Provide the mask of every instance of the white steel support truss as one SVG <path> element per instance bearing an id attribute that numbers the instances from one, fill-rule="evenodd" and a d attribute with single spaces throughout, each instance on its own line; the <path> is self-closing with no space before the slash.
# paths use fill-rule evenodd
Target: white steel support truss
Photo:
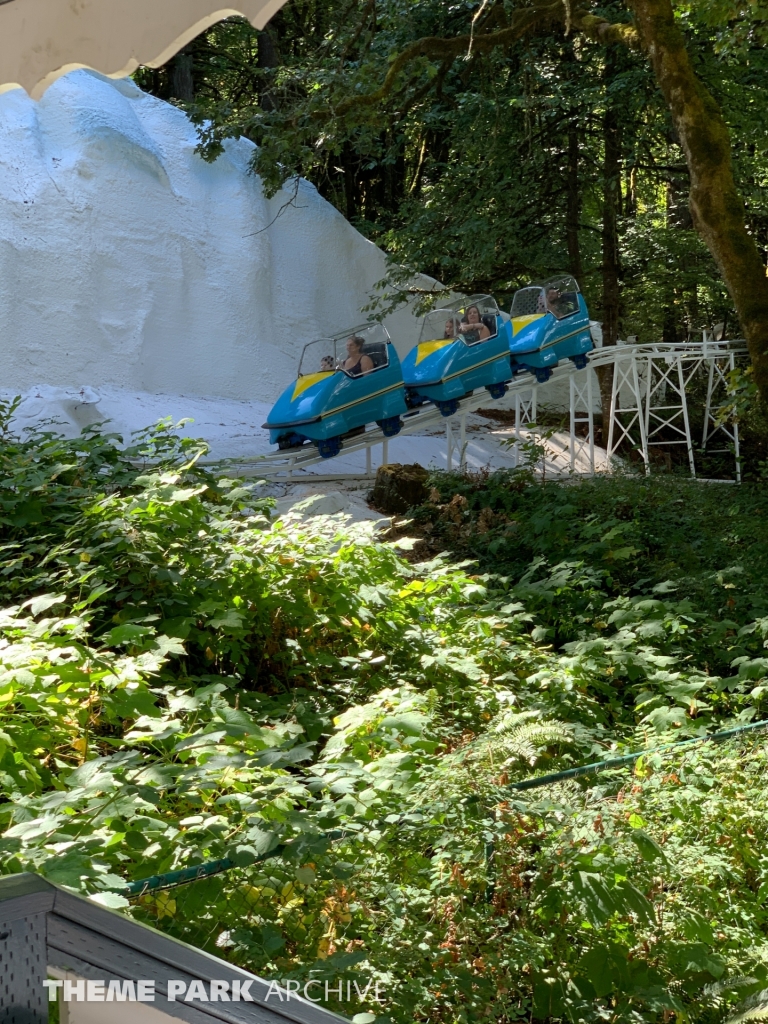
<path id="1" fill-rule="evenodd" d="M 614 351 L 602 348 L 600 361 L 604 366 L 607 362 L 613 365 L 613 377 L 607 445 L 607 453 L 609 461 L 616 455 L 617 451 L 624 440 L 638 450 L 644 463 L 646 476 L 650 473 L 642 394 L 638 364 L 641 358 L 639 346 L 614 346 Z M 635 441 L 632 431 L 636 426 L 639 433 L 639 443 Z"/>
<path id="2" fill-rule="evenodd" d="M 696 477 L 696 471 L 687 402 L 687 388 L 701 366 L 702 359 L 699 354 L 679 350 L 671 352 L 652 351 L 647 354 L 645 405 L 645 438 L 647 447 L 685 443 L 691 476 Z M 673 436 L 663 436 L 664 431 Z"/>
<path id="3" fill-rule="evenodd" d="M 731 423 L 721 420 L 716 414 L 713 399 L 719 390 L 723 395 L 727 394 L 727 374 L 735 369 L 736 353 L 732 350 L 725 353 L 716 354 L 707 359 L 708 369 L 708 378 L 701 451 L 707 450 L 708 444 L 715 434 L 721 433 L 727 441 L 727 449 L 734 453 L 736 467 L 735 473 L 737 482 L 741 483 L 741 463 L 738 421 L 734 419 Z M 718 452 L 724 449 L 713 449 Z"/>
<path id="4" fill-rule="evenodd" d="M 594 418 L 593 379 L 593 369 L 589 366 L 584 370 L 573 372 L 569 377 L 570 407 L 570 470 L 572 474 L 577 471 L 584 472 L 583 462 L 586 457 L 588 475 L 595 476 Z M 579 433 L 579 427 L 586 426 L 586 438 Z"/>
<path id="5" fill-rule="evenodd" d="M 523 430 L 532 426 L 535 427 L 538 413 L 538 386 L 535 385 L 528 390 L 515 392 L 515 441 L 512 449 L 516 466 L 520 465 L 521 443 L 524 439 Z"/>
<path id="6" fill-rule="evenodd" d="M 728 445 L 717 451 L 732 451 L 735 457 L 735 480 L 741 481 L 738 424 L 722 422 L 717 418 L 715 399 L 719 392 L 726 392 L 728 372 L 734 369 L 737 358 L 747 355 L 744 342 L 714 342 L 706 336 L 703 343 L 692 343 L 622 346 L 598 351 L 590 361 L 593 366 L 614 365 L 614 375 L 608 445 L 608 456 L 615 455 L 620 444 L 625 440 L 638 450 L 644 462 L 646 474 L 650 473 L 649 448 L 655 446 L 685 444 L 691 476 L 696 477 L 695 453 L 688 407 L 690 385 L 698 375 L 707 372 L 707 395 L 704 413 L 705 424 L 701 450 L 705 450 L 712 436 L 721 432 Z"/>
<path id="7" fill-rule="evenodd" d="M 467 411 L 459 412 L 458 416 L 447 418 L 446 423 L 446 462 L 447 470 L 451 471 L 453 467 L 453 451 L 458 448 L 459 460 L 459 471 L 464 472 L 466 468 L 466 450 L 467 446 L 466 433 L 466 423 Z M 459 436 L 457 440 L 455 436 L 455 422 L 458 418 Z"/>

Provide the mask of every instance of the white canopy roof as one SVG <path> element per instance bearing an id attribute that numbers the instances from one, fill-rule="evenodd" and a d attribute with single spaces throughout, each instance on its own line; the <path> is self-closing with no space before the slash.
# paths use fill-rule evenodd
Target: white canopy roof
<path id="1" fill-rule="evenodd" d="M 160 66 L 198 34 L 218 21 L 238 14 L 247 17 L 256 28 L 262 28 L 286 0 L 233 0 L 234 7 L 222 7 L 219 0 L 41 0 L 0 0 L 0 93 L 21 85 L 36 100 L 57 77 L 76 68 L 89 67 L 111 77 L 121 77 L 131 74 L 139 65 Z"/>

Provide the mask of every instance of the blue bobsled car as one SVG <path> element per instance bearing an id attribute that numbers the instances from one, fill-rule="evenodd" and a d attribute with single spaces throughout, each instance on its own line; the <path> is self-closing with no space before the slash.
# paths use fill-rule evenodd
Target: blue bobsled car
<path id="1" fill-rule="evenodd" d="M 569 274 L 561 274 L 542 283 L 519 289 L 514 296 L 511 309 L 510 349 L 513 373 L 526 368 L 534 373 L 538 382 L 542 383 L 549 379 L 553 368 L 561 359 L 570 358 L 578 369 L 587 365 L 586 355 L 593 347 L 587 307 L 576 280 Z"/>
<path id="2" fill-rule="evenodd" d="M 505 384 L 511 378 L 510 359 L 510 340 L 508 318 L 501 314 L 494 299 L 486 295 L 477 295 L 425 315 L 419 342 L 404 358 L 402 366 L 408 404 L 413 407 L 427 400 L 434 402 L 444 416 L 451 416 L 457 411 L 460 398 L 478 388 L 485 387 L 493 398 L 501 398 L 507 389 Z"/>
<path id="3" fill-rule="evenodd" d="M 297 379 L 283 393 L 271 410 L 264 427 L 270 430 L 270 443 L 277 443 L 282 450 L 299 448 L 308 442 L 316 444 L 320 455 L 329 459 L 342 450 L 344 438 L 362 433 L 366 424 L 376 422 L 387 437 L 398 434 L 402 425 L 401 417 L 407 410 L 401 365 L 388 333 L 382 325 L 375 322 L 308 343 L 303 350 Z"/>

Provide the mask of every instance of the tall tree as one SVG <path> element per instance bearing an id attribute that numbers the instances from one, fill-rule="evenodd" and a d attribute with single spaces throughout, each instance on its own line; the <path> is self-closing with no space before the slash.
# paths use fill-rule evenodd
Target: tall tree
<path id="1" fill-rule="evenodd" d="M 768 278 L 756 244 L 746 225 L 744 203 L 733 178 L 730 135 L 718 103 L 693 69 L 682 32 L 676 22 L 671 0 L 625 0 L 636 22 L 633 26 L 612 23 L 601 17 L 581 10 L 571 12 L 569 0 L 563 0 L 566 28 L 574 27 L 592 39 L 608 44 L 641 45 L 652 65 L 656 80 L 667 104 L 686 159 L 691 183 L 689 201 L 694 225 L 713 257 L 729 290 L 748 346 L 757 385 L 763 402 L 768 402 Z"/>
<path id="2" fill-rule="evenodd" d="M 694 225 L 714 258 L 731 295 L 749 350 L 756 382 L 763 400 L 768 402 L 768 277 L 754 240 L 746 227 L 744 204 L 733 178 L 729 132 L 718 104 L 694 70 L 670 0 L 625 0 L 634 18 L 634 25 L 612 22 L 601 16 L 582 9 L 573 9 L 570 0 L 545 0 L 514 11 L 505 27 L 476 35 L 447 38 L 425 37 L 415 41 L 395 56 L 380 88 L 363 95 L 349 96 L 341 105 L 343 112 L 383 101 L 398 84 L 400 74 L 417 58 L 433 56 L 454 60 L 472 48 L 476 52 L 487 53 L 559 20 L 568 34 L 574 28 L 593 40 L 606 45 L 641 46 L 649 59 L 666 102 L 686 158 L 691 182 L 689 202 Z"/>
<path id="3" fill-rule="evenodd" d="M 194 115 L 201 125 L 203 152 L 214 158 L 227 135 L 246 134 L 259 144 L 253 163 L 269 191 L 297 172 L 306 175 L 362 229 L 400 261 L 427 270 L 454 287 L 507 292 L 530 277 L 563 265 L 582 266 L 591 305 L 605 305 L 609 338 L 616 334 L 616 294 L 610 266 L 627 265 L 624 296 L 632 295 L 633 332 L 644 333 L 636 314 L 646 316 L 648 337 L 661 330 L 659 292 L 682 251 L 694 261 L 683 298 L 668 305 L 669 335 L 680 333 L 684 307 L 693 328 L 697 316 L 722 319 L 725 305 L 718 288 L 716 266 L 726 282 L 750 347 L 759 387 L 767 393 L 768 285 L 755 237 L 768 239 L 768 208 L 758 215 L 764 159 L 746 154 L 740 139 L 736 165 L 740 188 L 748 187 L 750 225 L 733 174 L 728 127 L 715 95 L 734 121 L 733 99 L 714 79 L 712 47 L 730 38 L 717 20 L 743 6 L 740 0 L 696 0 L 713 26 L 696 34 L 691 0 L 676 0 L 696 62 L 692 64 L 670 0 L 518 0 L 513 8 L 499 0 L 479 4 L 470 26 L 466 9 L 430 1 L 404 8 L 400 1 L 293 0 L 278 16 L 281 45 L 276 67 L 258 66 L 256 36 L 246 60 L 224 55 L 225 25 L 209 31 L 205 61 L 196 57 Z M 601 79 L 606 63 L 623 50 L 627 54 L 647 109 L 640 113 L 623 109 L 598 124 L 593 112 L 604 107 Z M 715 260 L 710 263 L 685 226 L 664 233 L 664 165 L 686 159 L 693 225 Z M 754 134 L 767 105 L 752 81 L 750 131 Z M 744 81 L 763 66 L 753 48 L 742 61 Z M 618 225 L 613 227 L 603 185 L 616 180 L 613 198 Z M 619 201 L 621 175 L 628 176 L 626 209 Z M 270 110 L 258 100 L 266 93 L 274 101 Z M 646 91 L 654 75 L 658 100 Z M 733 61 L 717 70 L 732 73 Z M 742 32 L 742 49 L 752 38 Z"/>
<path id="4" fill-rule="evenodd" d="M 687 163 L 691 182 L 689 203 L 694 224 L 715 260 L 731 294 L 748 347 L 757 385 L 764 402 L 768 402 L 768 277 L 753 237 L 746 227 L 744 203 L 733 178 L 730 136 L 719 105 L 693 70 L 682 33 L 675 20 L 671 0 L 627 0 L 635 18 L 640 39 L 653 67 L 655 75 L 669 108 Z"/>

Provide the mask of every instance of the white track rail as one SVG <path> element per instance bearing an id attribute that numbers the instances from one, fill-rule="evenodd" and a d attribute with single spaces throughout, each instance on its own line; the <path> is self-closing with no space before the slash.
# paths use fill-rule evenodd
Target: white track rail
<path id="1" fill-rule="evenodd" d="M 613 367 L 611 413 L 607 449 L 609 459 L 626 440 L 640 452 L 647 474 L 650 470 L 649 447 L 655 444 L 686 443 L 692 475 L 695 471 L 686 393 L 688 384 L 703 367 L 709 373 L 702 449 L 717 431 L 723 432 L 736 458 L 736 479 L 740 479 L 737 426 L 720 424 L 715 417 L 713 399 L 718 387 L 724 386 L 727 372 L 735 367 L 735 360 L 746 355 L 746 345 L 743 341 L 713 342 L 705 333 L 702 343 L 637 345 L 623 344 L 593 350 L 589 355 L 587 369 L 577 370 L 569 359 L 557 365 L 546 384 L 538 384 L 530 372 L 522 372 L 509 382 L 508 391 L 515 399 L 517 437 L 525 423 L 535 423 L 538 391 L 568 379 L 570 395 L 570 464 L 573 472 L 578 454 L 587 453 L 591 474 L 595 472 L 594 419 L 594 390 L 592 370 Z M 449 470 L 456 450 L 462 469 L 465 461 L 466 415 L 495 402 L 484 387 L 461 399 L 457 413 L 444 418 L 436 406 L 430 403 L 404 414 L 400 437 L 445 425 Z M 322 464 L 332 467 L 333 459 L 322 459 L 314 445 L 307 444 L 301 448 L 214 462 L 266 480 L 293 480 L 295 471 Z M 366 474 L 314 474 L 299 477 L 312 481 L 371 478 L 371 448 L 382 445 L 382 463 L 386 463 L 388 440 L 379 427 L 373 427 L 344 440 L 340 455 L 366 450 Z M 671 441 L 658 439 L 662 429 L 679 437 Z M 662 406 L 668 392 L 672 392 L 672 402 Z M 578 427 L 586 428 L 586 437 L 576 431 Z"/>
<path id="2" fill-rule="evenodd" d="M 483 387 L 460 400 L 458 412 L 451 417 L 444 417 L 433 403 L 429 403 L 408 412 L 402 417 L 403 425 L 397 437 L 405 436 L 442 425 L 447 426 L 464 418 L 466 414 L 487 406 L 494 401 Z M 322 458 L 314 445 L 306 444 L 302 448 L 243 458 L 235 461 L 244 464 L 257 464 L 259 474 L 269 478 L 289 474 L 293 470 L 321 464 L 331 465 L 333 460 Z M 385 451 L 388 440 L 379 427 L 371 427 L 361 434 L 345 439 L 340 454 L 348 454 L 382 445 Z M 530 373 L 521 373 L 508 385 L 511 393 L 530 391 L 535 382 Z M 554 369 L 552 380 L 567 379 L 575 368 L 569 361 Z"/>

